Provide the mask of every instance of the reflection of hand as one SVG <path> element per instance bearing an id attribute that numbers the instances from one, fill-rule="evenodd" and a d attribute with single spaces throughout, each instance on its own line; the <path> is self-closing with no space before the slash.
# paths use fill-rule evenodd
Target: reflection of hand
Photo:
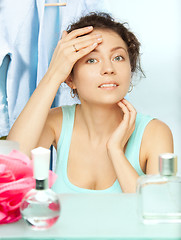
<path id="1" fill-rule="evenodd" d="M 93 31 L 93 27 L 84 27 L 86 28 L 81 28 L 73 31 L 68 34 L 65 30 L 64 33 L 63 31 L 62 38 L 58 43 L 53 55 L 48 71 L 49 73 L 54 75 L 56 79 L 60 81 L 60 84 L 65 81 L 71 72 L 73 66 L 78 60 L 86 55 L 96 48 L 97 44 L 101 42 L 102 42 L 101 35 L 91 34 L 93 35 L 87 34 Z"/>
<path id="2" fill-rule="evenodd" d="M 136 111 L 134 108 L 127 100 L 123 99 L 118 104 L 118 106 L 122 109 L 124 116 L 123 114 L 123 118 L 121 122 L 117 128 L 113 133 L 108 141 L 107 145 L 108 151 L 109 152 L 113 151 L 117 149 L 118 150 L 124 151 L 125 146 L 130 137 L 134 130 L 135 129 Z"/>

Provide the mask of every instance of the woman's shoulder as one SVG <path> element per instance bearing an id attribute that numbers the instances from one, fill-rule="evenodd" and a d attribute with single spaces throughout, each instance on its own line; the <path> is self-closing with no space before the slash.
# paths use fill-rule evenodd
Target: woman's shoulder
<path id="1" fill-rule="evenodd" d="M 64 116 L 65 114 L 65 118 L 68 115 L 74 115 L 76 105 L 65 105 L 67 106 L 63 106 L 50 109 L 47 120 L 47 123 L 54 133 L 55 137 L 55 145 L 57 144 L 62 130 L 62 125 Z"/>
<path id="2" fill-rule="evenodd" d="M 149 137 L 150 137 L 154 139 L 155 138 L 161 138 L 159 137 L 163 138 L 165 136 L 172 136 L 172 133 L 168 125 L 164 122 L 158 119 L 154 118 L 148 123 L 148 124 L 145 130 L 145 132 L 148 138 Z"/>
<path id="3" fill-rule="evenodd" d="M 168 125 L 164 122 L 158 119 L 154 119 L 150 121 L 145 129 L 143 136 L 143 140 L 142 140 L 145 151 L 145 156 L 146 154 L 147 159 L 152 159 L 154 155 L 155 159 L 157 159 L 159 154 L 166 152 L 173 152 L 173 136 L 171 130 Z"/>
<path id="4" fill-rule="evenodd" d="M 162 121 L 158 119 L 153 118 L 147 125 L 144 131 L 143 137 L 142 140 L 140 154 L 140 158 L 145 164 L 145 170 L 147 174 L 156 174 L 158 171 L 158 156 L 162 153 L 169 152 L 173 152 L 173 138 L 172 133 L 168 125 Z"/>
<path id="5" fill-rule="evenodd" d="M 65 111 L 65 113 L 69 111 L 70 111 L 74 112 L 75 110 L 75 106 L 77 105 L 66 105 L 64 106 L 52 108 L 49 110 L 48 119 L 46 119 L 50 121 L 52 120 L 56 120 L 54 119 L 60 118 L 59 120 L 63 118 L 63 114 Z"/>
<path id="6" fill-rule="evenodd" d="M 137 113 L 137 118 L 136 120 L 139 126 L 139 124 L 141 125 L 144 121 L 146 126 L 144 133 L 144 134 L 149 136 L 153 136 L 153 137 L 160 134 L 172 134 L 170 129 L 168 125 L 164 122 L 156 118 L 149 115 L 144 114 L 140 113 Z"/>

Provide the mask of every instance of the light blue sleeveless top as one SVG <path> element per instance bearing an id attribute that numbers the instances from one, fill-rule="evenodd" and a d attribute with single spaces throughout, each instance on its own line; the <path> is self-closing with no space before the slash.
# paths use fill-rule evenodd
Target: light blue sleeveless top
<path id="1" fill-rule="evenodd" d="M 67 174 L 67 165 L 68 161 L 69 151 L 72 135 L 74 123 L 75 110 L 76 105 L 62 107 L 63 117 L 62 128 L 60 137 L 58 142 L 57 149 L 56 173 L 58 177 L 52 188 L 55 192 L 60 193 L 121 193 L 122 191 L 117 179 L 112 186 L 106 189 L 102 190 L 94 190 L 81 188 L 72 184 L 69 180 Z M 139 162 L 139 155 L 141 142 L 144 130 L 148 123 L 153 119 L 149 116 L 138 113 L 136 119 L 135 129 L 130 138 L 127 145 L 125 155 L 131 164 L 135 169 L 139 175 L 145 175 L 141 169 Z"/>

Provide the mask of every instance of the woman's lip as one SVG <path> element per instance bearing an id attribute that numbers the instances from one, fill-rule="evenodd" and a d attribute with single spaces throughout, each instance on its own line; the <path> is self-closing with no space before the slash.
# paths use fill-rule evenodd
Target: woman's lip
<path id="1" fill-rule="evenodd" d="M 118 86 L 118 84 L 114 83 L 104 83 L 100 85 L 99 84 L 99 88 L 103 88 L 101 89 L 108 88 L 114 88 Z"/>

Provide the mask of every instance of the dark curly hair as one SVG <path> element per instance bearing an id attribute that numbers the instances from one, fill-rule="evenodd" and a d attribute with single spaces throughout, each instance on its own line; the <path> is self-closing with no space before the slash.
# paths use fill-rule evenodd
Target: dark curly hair
<path id="1" fill-rule="evenodd" d="M 140 63 L 140 43 L 134 34 L 125 27 L 126 23 L 121 23 L 116 21 L 112 18 L 110 14 L 102 12 L 92 12 L 82 17 L 76 22 L 72 24 L 67 28 L 67 32 L 69 33 L 74 30 L 80 28 L 89 26 L 93 26 L 94 28 L 105 29 L 109 29 L 117 33 L 124 41 L 127 45 L 131 68 L 132 73 L 139 71 L 143 76 L 145 76 Z"/>

